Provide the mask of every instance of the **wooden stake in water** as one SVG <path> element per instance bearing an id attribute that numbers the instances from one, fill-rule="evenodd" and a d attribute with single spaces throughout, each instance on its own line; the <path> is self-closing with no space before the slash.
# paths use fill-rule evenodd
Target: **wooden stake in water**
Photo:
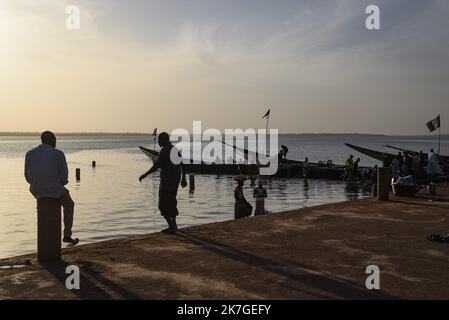
<path id="1" fill-rule="evenodd" d="M 92 161 L 92 167 L 95 168 L 96 168 L 96 161 Z"/>
<path id="2" fill-rule="evenodd" d="M 189 189 L 191 190 L 189 190 L 192 194 L 195 190 L 195 176 L 193 175 L 189 175 Z"/>
<path id="3" fill-rule="evenodd" d="M 76 180 L 79 181 L 80 181 L 81 171 L 80 173 L 80 168 L 76 168 Z"/>

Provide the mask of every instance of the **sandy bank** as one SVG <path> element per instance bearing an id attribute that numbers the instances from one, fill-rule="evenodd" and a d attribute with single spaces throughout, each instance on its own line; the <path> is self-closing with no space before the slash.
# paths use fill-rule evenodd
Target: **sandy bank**
<path id="1" fill-rule="evenodd" d="M 363 200 L 296 210 L 243 220 L 218 223 L 184 229 L 176 235 L 154 234 L 91 244 L 63 250 L 64 263 L 44 266 L 37 263 L 34 254 L 0 261 L 0 266 L 21 264 L 29 258 L 31 265 L 16 268 L 0 269 L 0 299 L 329 299 L 375 299 L 379 298 L 396 299 L 426 298 L 449 299 L 449 271 L 449 245 L 430 242 L 425 237 L 432 233 L 449 233 L 449 204 L 446 197 L 439 196 L 439 200 L 395 198 L 385 203 L 372 200 Z M 77 264 L 81 271 L 81 290 L 71 292 L 65 288 L 65 264 Z M 380 267 L 381 274 L 381 291 L 371 291 L 365 288 L 365 268 L 372 263 Z"/>

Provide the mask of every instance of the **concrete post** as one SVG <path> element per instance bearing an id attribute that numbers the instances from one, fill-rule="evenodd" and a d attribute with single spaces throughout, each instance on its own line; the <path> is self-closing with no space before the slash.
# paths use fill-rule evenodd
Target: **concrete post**
<path id="1" fill-rule="evenodd" d="M 377 181 L 377 199 L 381 201 L 388 201 L 389 199 L 390 185 L 390 169 L 386 167 L 380 167 L 378 168 Z"/>
<path id="2" fill-rule="evenodd" d="M 59 199 L 43 198 L 37 200 L 37 216 L 38 223 L 37 238 L 37 258 L 39 262 L 56 262 L 61 260 L 61 204 Z"/>

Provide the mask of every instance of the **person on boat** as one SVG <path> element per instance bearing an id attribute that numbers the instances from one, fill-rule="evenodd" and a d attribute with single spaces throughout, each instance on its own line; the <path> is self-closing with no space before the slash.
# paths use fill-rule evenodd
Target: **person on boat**
<path id="1" fill-rule="evenodd" d="M 282 150 L 280 150 L 278 154 L 278 163 L 282 163 L 284 159 L 284 151 Z"/>
<path id="2" fill-rule="evenodd" d="M 399 166 L 401 169 L 401 170 L 403 169 L 404 161 L 404 157 L 402 153 L 400 152 L 399 151 L 397 157 L 399 162 Z"/>
<path id="3" fill-rule="evenodd" d="M 444 173 L 439 164 L 438 156 L 434 151 L 434 149 L 431 149 L 431 151 L 428 156 L 427 167 L 426 171 L 427 175 L 432 176 L 437 176 L 444 175 Z"/>
<path id="4" fill-rule="evenodd" d="M 358 166 L 359 168 L 360 158 L 357 158 L 353 165 L 354 174 L 357 174 Z"/>
<path id="5" fill-rule="evenodd" d="M 289 151 L 287 146 L 283 145 L 281 145 L 282 150 L 282 154 L 283 160 L 286 160 L 287 158 L 288 151 Z"/>
<path id="6" fill-rule="evenodd" d="M 353 155 L 350 155 L 348 159 L 347 158 L 345 165 L 346 163 L 346 168 L 349 169 L 351 169 L 352 171 L 354 164 Z"/>
<path id="7" fill-rule="evenodd" d="M 387 168 L 391 166 L 391 163 L 394 158 L 394 156 L 391 156 L 385 153 L 383 153 L 382 156 L 382 167 Z"/>
<path id="8" fill-rule="evenodd" d="M 303 175 L 304 179 L 307 179 L 310 171 L 310 165 L 308 157 L 306 157 L 304 162 L 303 163 Z"/>
<path id="9" fill-rule="evenodd" d="M 399 154 L 398 156 L 395 157 L 390 166 L 391 173 L 393 177 L 397 177 L 401 176 L 400 158 Z"/>
<path id="10" fill-rule="evenodd" d="M 412 175 L 412 167 L 413 157 L 410 153 L 405 151 L 404 153 L 404 157 L 403 172 L 404 176 Z"/>
<path id="11" fill-rule="evenodd" d="M 248 217 L 252 214 L 252 207 L 250 203 L 248 202 L 244 196 L 243 190 L 244 182 L 245 181 L 247 180 L 246 176 L 240 175 L 236 177 L 233 179 L 237 182 L 237 186 L 234 191 L 235 204 L 234 209 L 234 218 L 237 219 Z"/>
<path id="12" fill-rule="evenodd" d="M 377 196 L 377 188 L 378 180 L 377 182 L 378 172 L 378 166 L 377 164 L 373 166 L 371 174 L 372 193 L 373 198 L 374 197 Z"/>
<path id="13" fill-rule="evenodd" d="M 377 185 L 377 178 L 378 170 L 378 166 L 376 163 L 372 169 L 371 177 L 371 181 L 373 185 Z"/>
<path id="14" fill-rule="evenodd" d="M 185 173 L 183 168 L 182 161 L 178 164 L 176 164 L 181 157 L 180 153 L 171 143 L 168 133 L 163 132 L 158 135 L 158 143 L 161 148 L 159 156 L 153 165 L 151 169 L 139 177 L 140 182 L 146 178 L 149 175 L 161 169 L 160 177 L 159 198 L 159 202 L 158 207 L 162 215 L 167 222 L 168 228 L 161 231 L 165 233 L 174 233 L 178 230 L 177 225 L 176 218 L 179 214 L 177 207 L 177 194 L 179 183 L 184 189 L 187 185 Z"/>
<path id="15" fill-rule="evenodd" d="M 262 215 L 266 213 L 265 206 L 265 198 L 267 198 L 267 192 L 265 188 L 263 186 L 263 182 L 260 180 L 257 187 L 254 189 L 254 193 L 253 194 L 256 200 L 255 216 L 256 215 Z"/>
<path id="16" fill-rule="evenodd" d="M 352 178 L 353 174 L 354 164 L 353 155 L 350 155 L 348 159 L 347 159 L 345 164 L 346 168 L 346 172 L 345 174 L 346 178 Z"/>
<path id="17" fill-rule="evenodd" d="M 63 207 L 63 212 L 64 232 L 63 242 L 73 245 L 75 245 L 79 242 L 79 238 L 72 238 L 72 231 L 74 211 L 74 202 L 70 195 L 69 190 L 65 187 L 68 183 L 68 167 L 64 153 L 56 148 L 56 144 L 57 140 L 55 134 L 49 131 L 46 131 L 41 134 L 41 140 L 42 144 L 28 152 L 25 158 L 25 168 L 24 172 L 26 180 L 30 185 L 30 191 L 39 203 L 39 199 L 51 199 L 59 204 Z"/>
<path id="18" fill-rule="evenodd" d="M 366 168 L 364 168 L 361 173 L 361 177 L 364 183 L 369 183 L 371 181 L 372 169 Z"/>
<path id="19" fill-rule="evenodd" d="M 420 152 L 414 156 L 412 164 L 413 173 L 413 177 L 416 181 L 417 180 L 425 179 L 425 169 L 424 171 L 425 163 L 425 158 L 422 151 L 418 151 Z"/>

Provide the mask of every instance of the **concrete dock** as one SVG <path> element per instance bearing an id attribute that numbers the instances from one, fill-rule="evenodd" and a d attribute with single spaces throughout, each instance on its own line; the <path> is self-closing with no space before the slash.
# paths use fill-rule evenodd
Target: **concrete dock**
<path id="1" fill-rule="evenodd" d="M 449 200 L 447 189 L 442 188 L 440 195 L 432 198 L 422 195 L 415 198 L 391 197 L 391 201 L 383 202 L 367 199 L 296 210 L 241 220 L 216 223 L 183 229 L 175 236 L 158 233 L 79 246 L 63 250 L 63 262 L 58 264 L 38 265 L 35 254 L 0 261 L 0 299 L 449 299 L 449 244 L 431 242 L 426 239 L 427 234 L 449 233 Z M 80 290 L 68 290 L 65 286 L 65 266 L 78 265 L 81 273 Z M 368 265 L 377 265 L 380 270 L 380 290 L 368 290 L 365 285 L 366 277 L 365 270 Z"/>

